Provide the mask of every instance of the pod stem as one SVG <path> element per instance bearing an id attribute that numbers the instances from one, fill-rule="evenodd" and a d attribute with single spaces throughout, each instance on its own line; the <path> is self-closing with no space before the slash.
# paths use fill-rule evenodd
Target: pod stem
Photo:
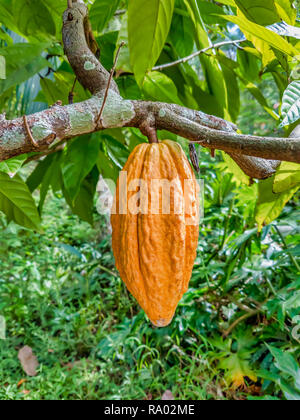
<path id="1" fill-rule="evenodd" d="M 153 126 L 149 120 L 145 120 L 144 122 L 140 124 L 139 128 L 140 128 L 141 133 L 147 137 L 150 144 L 155 143 L 159 143 L 157 135 L 157 131 L 155 127 Z"/>

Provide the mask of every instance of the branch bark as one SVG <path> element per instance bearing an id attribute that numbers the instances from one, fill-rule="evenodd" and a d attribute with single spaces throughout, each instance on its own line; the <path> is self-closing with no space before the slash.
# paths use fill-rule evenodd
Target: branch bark
<path id="1" fill-rule="evenodd" d="M 151 122 L 150 129 L 163 129 L 179 135 L 210 149 L 218 149 L 227 152 L 250 177 L 262 179 L 269 177 L 275 172 L 280 160 L 300 163 L 300 135 L 297 131 L 291 139 L 284 138 L 260 137 L 237 134 L 235 125 L 219 118 L 173 104 L 164 103 L 126 100 L 121 97 L 116 83 L 112 79 L 99 126 L 97 121 L 110 75 L 90 50 L 85 39 L 84 28 L 85 19 L 88 19 L 88 10 L 84 4 L 73 1 L 72 8 L 66 10 L 63 16 L 63 40 L 66 54 L 73 69 L 80 83 L 93 94 L 92 98 L 83 102 L 65 106 L 56 105 L 49 109 L 27 117 L 28 126 L 37 145 L 33 146 L 23 122 L 22 117 L 8 122 L 3 115 L 0 119 L 0 161 L 28 152 L 40 152 L 54 147 L 59 142 L 70 139 L 83 134 L 90 133 L 108 128 L 125 127 L 138 127 L 145 133 L 145 124 Z"/>

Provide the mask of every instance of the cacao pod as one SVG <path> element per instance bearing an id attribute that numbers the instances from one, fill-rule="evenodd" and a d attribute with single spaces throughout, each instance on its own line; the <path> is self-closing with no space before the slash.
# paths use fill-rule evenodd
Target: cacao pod
<path id="1" fill-rule="evenodd" d="M 112 226 L 112 244 L 117 268 L 122 279 L 131 293 L 137 300 L 155 326 L 162 327 L 168 325 L 171 321 L 179 301 L 187 290 L 195 259 L 199 232 L 199 212 L 198 185 L 193 171 L 184 152 L 179 144 L 169 140 L 160 143 L 144 144 L 138 145 L 131 154 L 118 180 L 111 220 Z"/>

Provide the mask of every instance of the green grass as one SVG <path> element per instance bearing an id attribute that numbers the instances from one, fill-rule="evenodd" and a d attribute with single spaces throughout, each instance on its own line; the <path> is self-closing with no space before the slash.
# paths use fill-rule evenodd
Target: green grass
<path id="1" fill-rule="evenodd" d="M 60 196 L 48 198 L 43 221 L 44 231 L 42 235 L 3 223 L 1 239 L 0 313 L 7 321 L 7 340 L 0 340 L 0 399 L 20 399 L 160 399 L 165 390 L 170 389 L 176 398 L 188 400 L 264 398 L 285 398 L 287 394 L 276 381 L 284 381 L 296 393 L 294 378 L 279 368 L 266 345 L 268 343 L 287 352 L 296 361 L 300 357 L 299 344 L 291 336 L 292 318 L 299 313 L 299 305 L 287 305 L 300 289 L 299 275 L 288 254 L 284 252 L 275 229 L 269 227 L 264 230 L 265 241 L 249 228 L 243 194 L 237 195 L 233 209 L 231 203 L 236 186 L 229 175 L 223 176 L 221 184 L 207 165 L 205 176 L 209 185 L 206 196 L 206 215 L 201 230 L 198 255 L 189 290 L 180 304 L 171 326 L 161 329 L 153 328 L 125 287 L 115 270 L 106 218 L 97 216 L 94 228 L 70 214 Z M 291 251 L 299 244 L 298 206 L 296 201 L 287 207 L 278 225 L 291 228 L 285 239 Z M 25 345 L 31 346 L 40 363 L 37 377 L 30 378 L 23 372 L 18 359 L 18 350 Z M 238 324 L 227 337 L 222 335 L 233 323 L 245 314 L 244 307 L 257 312 Z M 245 375 L 245 385 L 236 390 L 231 385 L 239 374 Z M 18 384 L 24 378 L 26 382 Z"/>

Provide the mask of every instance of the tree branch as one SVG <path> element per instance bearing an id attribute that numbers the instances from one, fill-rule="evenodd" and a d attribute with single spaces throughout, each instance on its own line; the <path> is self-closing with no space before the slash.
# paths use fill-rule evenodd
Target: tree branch
<path id="1" fill-rule="evenodd" d="M 279 164 L 278 160 L 283 160 L 300 163 L 300 134 L 297 130 L 291 139 L 284 138 L 260 137 L 237 134 L 235 125 L 217 117 L 208 115 L 200 111 L 193 110 L 176 105 L 163 103 L 125 100 L 121 97 L 116 82 L 112 80 L 107 94 L 105 105 L 99 126 L 97 124 L 97 119 L 104 100 L 105 90 L 110 79 L 110 75 L 90 50 L 85 39 L 84 22 L 88 17 L 88 9 L 84 4 L 73 1 L 72 9 L 66 9 L 63 18 L 63 38 L 66 55 L 80 83 L 93 94 L 92 98 L 84 102 L 63 106 L 58 105 L 46 110 L 27 117 L 28 127 L 24 127 L 23 118 L 7 121 L 3 115 L 0 119 L 0 161 L 28 152 L 42 152 L 54 147 L 60 142 L 85 134 L 109 128 L 124 127 L 138 127 L 145 133 L 148 126 L 152 130 L 163 129 L 179 135 L 210 149 L 218 149 L 229 153 L 242 169 L 250 176 L 254 178 L 267 178 L 273 174 Z M 28 129 L 31 133 L 37 145 L 35 147 L 28 137 Z"/>
<path id="2" fill-rule="evenodd" d="M 206 52 L 213 49 L 217 49 L 223 46 L 230 45 L 236 45 L 246 41 L 245 37 L 242 39 L 236 40 L 224 41 L 219 43 L 213 44 L 190 55 L 172 62 L 154 67 L 151 71 L 161 71 L 168 68 L 181 64 L 185 63 L 198 56 L 205 53 Z"/>

